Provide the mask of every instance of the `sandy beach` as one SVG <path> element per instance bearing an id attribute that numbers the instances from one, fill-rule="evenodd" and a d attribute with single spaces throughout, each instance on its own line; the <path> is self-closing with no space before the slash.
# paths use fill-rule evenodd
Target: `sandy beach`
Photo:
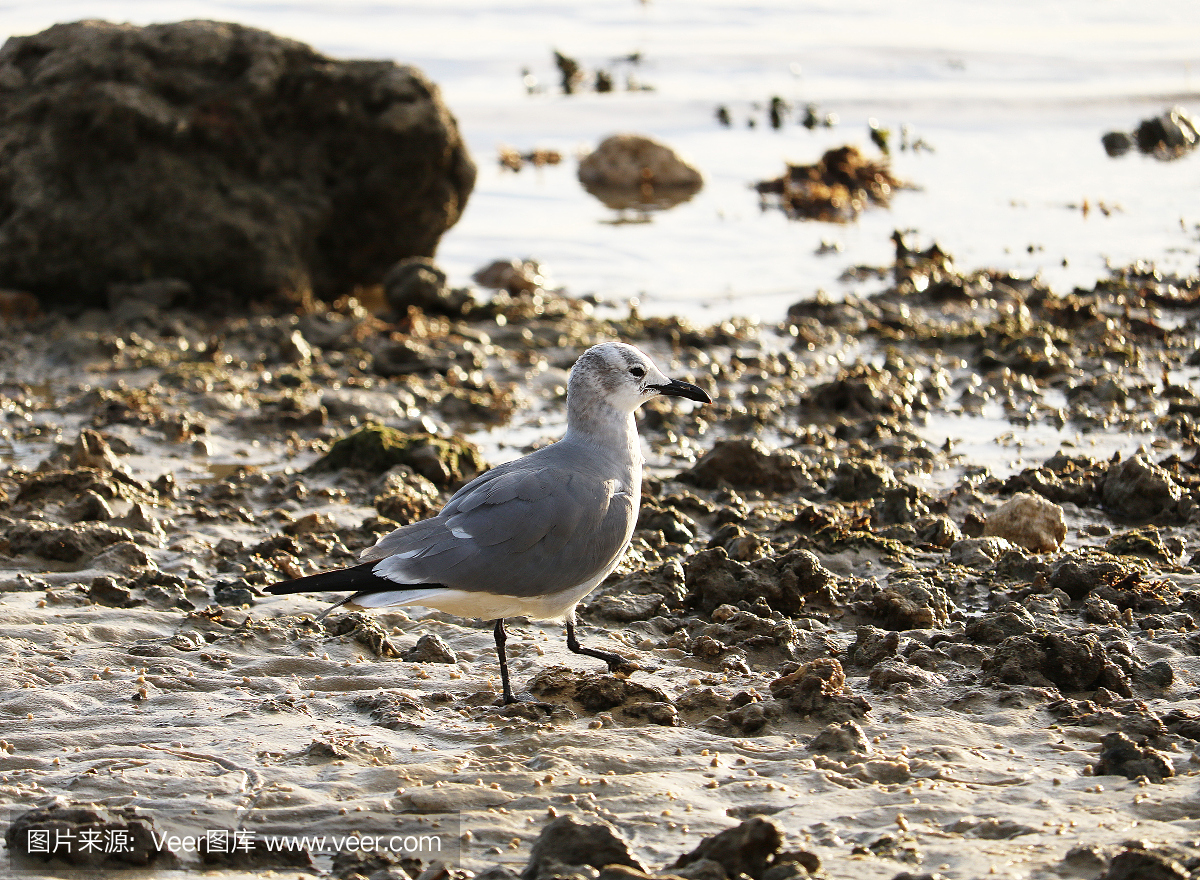
<path id="1" fill-rule="evenodd" d="M 1195 413 L 1197 280 L 1122 273 L 1069 297 L 1004 273 L 959 272 L 941 251 L 903 246 L 886 290 L 871 299 L 800 303 L 780 326 L 733 322 L 700 329 L 678 319 L 638 319 L 551 292 L 492 299 L 470 318 L 374 317 L 356 302 L 282 321 L 165 311 L 60 315 L 5 326 L 0 341 L 6 462 L 0 476 L 0 615 L 5 663 L 0 675 L 0 795 L 10 820 L 33 807 L 96 805 L 150 816 L 157 832 L 203 825 L 285 834 L 390 830 L 443 835 L 452 865 L 498 878 L 525 870 L 537 835 L 558 816 L 608 825 L 649 874 L 734 876 L 711 860 L 671 867 L 709 836 L 762 815 L 781 830 L 753 876 L 899 877 L 1189 877 L 1196 866 L 1197 620 Z M 385 470 L 310 470 L 335 441 L 378 421 L 408 432 L 552 441 L 561 429 L 565 371 L 586 345 L 607 338 L 639 344 L 671 373 L 710 390 L 713 407 L 652 403 L 639 421 L 649 464 L 638 533 L 621 568 L 581 606 L 581 640 L 634 658 L 642 669 L 623 679 L 568 651 L 557 624 L 512 625 L 508 649 L 515 686 L 530 702 L 502 709 L 490 625 L 436 613 L 339 613 L 313 624 L 329 596 L 265 597 L 260 588 L 282 578 L 346 564 L 396 522 L 429 515 L 461 479 L 444 453 Z M 1075 425 L 1077 440 L 1018 470 L 969 459 L 919 433 L 932 421 L 996 409 L 1015 425 Z M 259 851 L 159 856 L 150 877 L 176 866 L 231 878 L 270 868 L 290 877 L 307 863 Z M 368 877 L 384 864 L 345 854 L 315 871 Z M 1016 496 L 1037 502 L 1008 524 L 994 514 Z M 542 853 L 527 876 L 591 876 L 554 868 Z M 40 862 L 15 861 L 12 876 L 41 876 Z M 512 458 L 524 449 L 492 445 L 483 457 Z M 435 861 L 392 865 L 416 878 Z M 1093 458 L 1097 438 L 1119 448 Z"/>

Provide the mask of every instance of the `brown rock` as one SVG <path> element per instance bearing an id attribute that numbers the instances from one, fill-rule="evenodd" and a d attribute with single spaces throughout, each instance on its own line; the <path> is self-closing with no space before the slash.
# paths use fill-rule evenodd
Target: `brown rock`
<path id="1" fill-rule="evenodd" d="M 757 489 L 774 492 L 782 492 L 798 488 L 809 482 L 804 465 L 795 454 L 789 451 L 769 451 L 755 438 L 738 438 L 717 442 L 691 469 L 680 474 L 678 479 L 703 488 L 717 488 L 724 485 L 740 489 Z"/>
<path id="2" fill-rule="evenodd" d="M 564 866 L 590 866 L 599 870 L 611 865 L 622 865 L 644 872 L 647 868 L 633 856 L 626 841 L 609 826 L 600 822 L 584 824 L 569 816 L 562 816 L 546 824 L 533 844 L 529 861 L 521 876 L 523 880 L 535 880 L 544 868 L 557 863 Z"/>
<path id="3" fill-rule="evenodd" d="M 1060 506 L 1038 495 L 1027 493 L 1018 493 L 986 517 L 984 528 L 984 535 L 1004 538 L 1019 546 L 1038 553 L 1055 551 L 1062 544 L 1067 532 L 1063 510 Z"/>
<path id="4" fill-rule="evenodd" d="M 642 206 L 668 206 L 687 200 L 703 187 L 703 179 L 699 171 L 684 161 L 670 148 L 650 138 L 632 134 L 618 134 L 606 138 L 597 148 L 580 162 L 578 176 L 585 189 L 609 206 L 617 209 Z"/>
<path id="5" fill-rule="evenodd" d="M 36 35 L 10 38 L 0 51 L 0 76 L 8 85 L 0 121 L 6 156 L 0 176 L 0 282 L 51 300 L 105 304 L 109 287 L 159 279 L 181 280 L 199 303 L 238 302 L 247 297 L 296 301 L 312 292 L 329 299 L 358 285 L 378 283 L 389 266 L 407 256 L 432 256 L 441 234 L 458 219 L 475 180 L 475 168 L 436 87 L 417 70 L 385 61 L 336 61 L 300 43 L 236 24 L 197 20 L 140 27 L 92 20 L 54 26 Z"/>
<path id="6" fill-rule="evenodd" d="M 1158 783 L 1175 775 L 1174 767 L 1168 756 L 1162 752 L 1147 746 L 1140 746 L 1122 732 L 1114 732 L 1106 735 L 1102 741 L 1102 747 L 1099 759 L 1094 769 L 1095 775 L 1118 775 L 1133 779 L 1144 776 L 1152 782 Z"/>
<path id="7" fill-rule="evenodd" d="M 748 876 L 752 878 L 760 878 L 772 864 L 783 843 L 783 830 L 775 821 L 757 815 L 736 826 L 705 839 L 692 851 L 679 857 L 672 867 L 683 868 L 694 862 L 705 859 L 719 863 L 730 877 Z"/>
<path id="8" fill-rule="evenodd" d="M 1102 483 L 1102 499 L 1105 506 L 1118 517 L 1133 520 L 1144 520 L 1172 510 L 1182 496 L 1182 491 L 1165 469 L 1140 454 L 1127 460 L 1111 465 Z"/>

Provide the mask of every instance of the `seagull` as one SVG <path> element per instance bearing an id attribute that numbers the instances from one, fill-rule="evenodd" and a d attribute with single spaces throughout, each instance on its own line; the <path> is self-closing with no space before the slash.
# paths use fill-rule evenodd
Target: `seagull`
<path id="1" fill-rule="evenodd" d="M 711 404 L 710 395 L 695 385 L 666 377 L 647 355 L 630 344 L 609 342 L 587 348 L 570 371 L 567 399 L 568 426 L 563 438 L 526 456 L 487 471 L 460 488 L 436 516 L 399 527 L 362 552 L 358 565 L 276 583 L 266 589 L 273 594 L 351 590 L 353 594 L 327 609 L 320 617 L 339 607 L 366 609 L 418 605 L 469 618 L 492 620 L 505 706 L 516 701 L 509 682 L 504 619 L 513 617 L 564 621 L 568 650 L 605 661 L 611 673 L 629 667 L 629 661 L 615 653 L 580 646 L 575 634 L 575 607 L 615 569 L 631 541 L 639 511 L 643 459 L 633 412 L 658 394 Z"/>

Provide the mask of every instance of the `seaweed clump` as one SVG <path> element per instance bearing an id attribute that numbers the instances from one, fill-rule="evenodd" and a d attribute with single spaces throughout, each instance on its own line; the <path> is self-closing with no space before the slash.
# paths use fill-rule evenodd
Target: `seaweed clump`
<path id="1" fill-rule="evenodd" d="M 818 162 L 810 165 L 788 165 L 787 170 L 781 177 L 760 182 L 754 187 L 764 198 L 764 206 L 768 202 L 767 197 L 774 196 L 779 207 L 792 219 L 810 219 L 841 223 L 853 221 L 869 204 L 888 206 L 893 190 L 904 186 L 891 172 L 887 160 L 870 160 L 856 147 L 848 145 L 826 151 Z"/>

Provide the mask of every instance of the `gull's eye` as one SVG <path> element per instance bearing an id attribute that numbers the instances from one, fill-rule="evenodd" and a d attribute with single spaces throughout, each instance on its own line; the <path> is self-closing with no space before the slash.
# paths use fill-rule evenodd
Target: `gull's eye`
<path id="1" fill-rule="evenodd" d="M 645 368 L 639 365 L 631 366 L 629 371 L 631 375 L 640 381 L 646 374 Z"/>

